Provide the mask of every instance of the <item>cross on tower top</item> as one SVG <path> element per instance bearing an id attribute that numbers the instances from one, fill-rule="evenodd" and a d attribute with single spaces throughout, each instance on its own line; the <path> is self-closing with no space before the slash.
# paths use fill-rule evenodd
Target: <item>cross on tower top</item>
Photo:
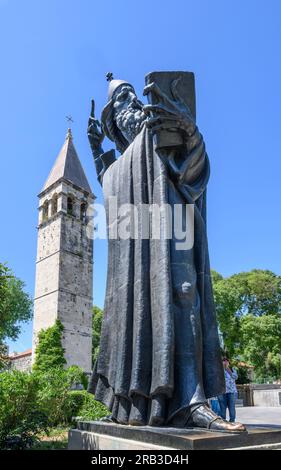
<path id="1" fill-rule="evenodd" d="M 106 75 L 106 80 L 110 82 L 111 81 L 113 80 L 113 73 L 112 72 L 108 72 Z"/>
<path id="2" fill-rule="evenodd" d="M 66 116 L 67 122 L 69 122 L 73 123 L 74 121 L 71 115 L 67 115 L 69 116 Z"/>

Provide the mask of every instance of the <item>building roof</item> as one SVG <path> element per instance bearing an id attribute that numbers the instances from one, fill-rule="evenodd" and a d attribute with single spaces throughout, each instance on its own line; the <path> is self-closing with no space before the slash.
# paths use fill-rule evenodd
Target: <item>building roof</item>
<path id="1" fill-rule="evenodd" d="M 32 355 L 32 349 L 29 349 L 20 353 L 14 353 L 10 355 L 9 354 L 9 359 L 12 360 L 18 359 L 18 358 Z"/>
<path id="2" fill-rule="evenodd" d="M 67 135 L 64 143 L 52 169 L 46 181 L 42 191 L 44 191 L 56 182 L 62 178 L 69 181 L 87 192 L 92 193 L 91 189 L 80 161 L 73 143 L 71 130 L 68 129 Z"/>
<path id="3" fill-rule="evenodd" d="M 242 361 L 241 360 L 238 364 L 239 366 L 249 368 L 255 368 L 255 367 L 246 363 Z"/>

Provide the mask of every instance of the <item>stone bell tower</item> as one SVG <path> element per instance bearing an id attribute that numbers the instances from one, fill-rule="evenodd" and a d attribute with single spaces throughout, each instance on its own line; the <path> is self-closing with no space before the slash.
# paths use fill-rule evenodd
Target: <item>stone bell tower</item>
<path id="1" fill-rule="evenodd" d="M 39 196 L 39 217 L 34 310 L 33 335 L 33 362 L 35 357 L 35 350 L 39 331 L 54 325 L 56 318 L 60 320 L 64 327 L 62 344 L 65 351 L 66 366 L 77 365 L 88 373 L 92 368 L 92 319 L 93 259 L 93 240 L 87 237 L 87 209 L 94 199 L 92 192 L 75 149 L 72 138 L 71 130 L 69 129 L 63 146 L 44 186 Z"/>

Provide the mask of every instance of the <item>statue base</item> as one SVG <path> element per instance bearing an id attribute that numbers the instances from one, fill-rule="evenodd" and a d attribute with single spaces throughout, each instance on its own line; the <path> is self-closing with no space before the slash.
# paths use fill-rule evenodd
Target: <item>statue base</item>
<path id="1" fill-rule="evenodd" d="M 273 446 L 281 449 L 281 428 L 248 426 L 248 433 L 233 434 L 214 432 L 208 430 L 204 431 L 196 429 L 183 429 L 168 427 L 154 427 L 146 426 L 140 427 L 120 425 L 112 423 L 108 423 L 95 421 L 81 421 L 77 423 L 77 429 L 73 429 L 69 431 L 68 449 L 73 450 L 196 450 L 233 449 L 237 448 L 244 449 L 262 446 L 266 448 Z"/>

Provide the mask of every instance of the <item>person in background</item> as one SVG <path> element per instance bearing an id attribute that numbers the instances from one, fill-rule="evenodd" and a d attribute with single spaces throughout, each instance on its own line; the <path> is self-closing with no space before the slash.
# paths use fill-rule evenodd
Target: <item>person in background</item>
<path id="1" fill-rule="evenodd" d="M 226 411 L 228 408 L 229 414 L 229 422 L 235 422 L 236 415 L 235 404 L 237 393 L 236 381 L 238 377 L 237 371 L 233 368 L 230 368 L 230 364 L 228 358 L 224 357 L 223 362 L 225 376 L 226 392 L 223 394 L 218 396 L 218 398 L 220 409 L 220 416 L 224 419 L 226 419 Z"/>
<path id="2" fill-rule="evenodd" d="M 217 397 L 212 397 L 214 398 L 209 399 L 209 404 L 211 408 L 217 415 L 221 416 L 220 413 L 220 407 L 219 402 Z"/>

